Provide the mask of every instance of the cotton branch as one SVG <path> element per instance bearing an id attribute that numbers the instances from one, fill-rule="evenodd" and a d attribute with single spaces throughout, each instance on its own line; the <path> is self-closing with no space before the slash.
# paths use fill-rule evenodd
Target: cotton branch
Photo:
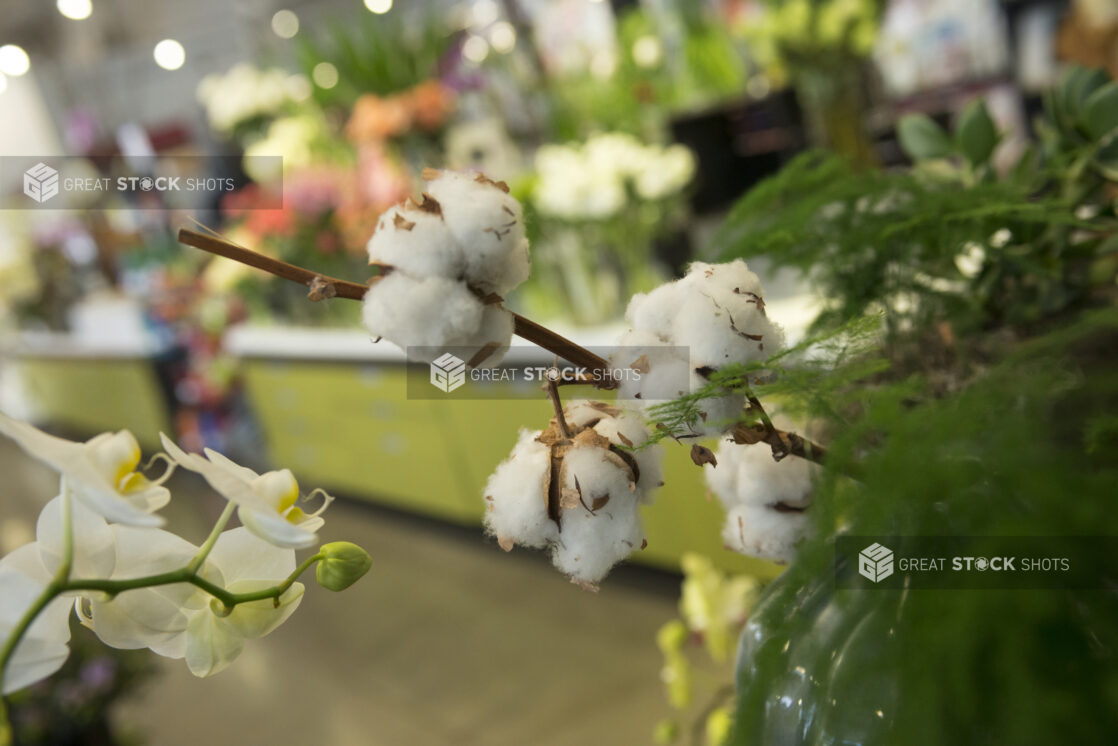
<path id="1" fill-rule="evenodd" d="M 760 421 L 753 425 L 739 424 L 730 432 L 734 442 L 740 444 L 751 444 L 764 443 L 771 448 L 774 459 L 778 461 L 790 455 L 806 459 L 821 465 L 825 463 L 826 453 L 825 448 L 795 433 L 783 431 L 775 427 L 772 421 L 755 395 L 751 392 L 746 394 L 749 405 L 746 411 L 755 414 Z"/>
<path id="2" fill-rule="evenodd" d="M 236 261 L 308 287 L 308 298 L 313 301 L 341 298 L 361 301 L 369 287 L 379 279 L 375 277 L 366 285 L 327 276 L 265 255 L 215 236 L 184 229 L 179 230 L 178 239 L 183 244 Z M 753 425 L 738 424 L 731 433 L 734 442 L 741 444 L 766 443 L 772 450 L 774 459 L 779 460 L 791 454 L 823 465 L 826 454 L 825 448 L 796 434 L 777 429 L 755 396 L 749 394 L 750 410 L 759 417 L 760 423 Z M 578 366 L 593 370 L 610 370 L 607 361 L 576 343 L 527 318 L 513 313 L 515 334 Z M 584 382 L 605 389 L 616 387 L 611 376 L 602 376 L 599 381 L 585 377 L 577 381 L 560 381 L 555 383 Z"/>
<path id="3" fill-rule="evenodd" d="M 181 228 L 177 239 L 183 244 L 245 264 L 308 287 L 310 300 L 324 300 L 335 297 L 361 301 L 370 286 L 330 277 L 267 256 L 217 237 Z M 609 364 L 601 357 L 545 327 L 517 314 L 513 314 L 515 334 L 567 360 L 577 366 L 593 370 L 609 370 Z M 610 377 L 604 375 L 601 380 L 593 382 L 599 388 L 613 388 Z M 370 284 L 375 283 L 378 278 L 373 278 Z"/>

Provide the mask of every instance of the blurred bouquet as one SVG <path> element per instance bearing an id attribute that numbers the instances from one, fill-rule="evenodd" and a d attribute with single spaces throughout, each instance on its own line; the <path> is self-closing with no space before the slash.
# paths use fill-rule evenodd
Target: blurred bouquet
<path id="1" fill-rule="evenodd" d="M 547 268 L 533 275 L 553 284 L 549 290 L 564 302 L 564 311 L 573 314 L 582 324 L 607 320 L 619 314 L 629 296 L 660 284 L 666 274 L 654 258 L 654 241 L 677 232 L 688 214 L 684 191 L 695 175 L 695 158 L 683 145 L 662 146 L 645 144 L 628 134 L 610 133 L 593 136 L 584 143 L 544 145 L 536 154 L 536 178 L 528 199 L 542 233 L 534 257 Z"/>
<path id="2" fill-rule="evenodd" d="M 240 139 L 263 128 L 270 119 L 289 110 L 296 104 L 307 99 L 311 92 L 310 82 L 304 75 L 290 73 L 280 68 L 261 69 L 247 63 L 240 63 L 223 74 L 211 74 L 203 78 L 196 90 L 197 99 L 205 107 L 209 124 L 214 131 L 226 137 Z"/>
<path id="3" fill-rule="evenodd" d="M 692 153 L 683 145 L 647 145 L 628 134 L 610 133 L 593 136 L 582 144 L 552 144 L 541 146 L 536 155 L 538 178 L 534 194 L 536 208 L 542 216 L 571 221 L 595 220 L 612 217 L 640 203 L 668 199 L 681 193 L 694 176 L 695 162 Z"/>
<path id="4" fill-rule="evenodd" d="M 455 96 L 452 90 L 436 79 L 428 79 L 403 91 L 383 96 L 372 93 L 363 94 L 356 101 L 345 127 L 346 138 L 355 146 L 360 158 L 370 152 L 383 155 L 391 150 L 399 154 L 415 179 L 424 168 L 442 161 L 441 133 L 455 108 Z"/>
<path id="5" fill-rule="evenodd" d="M 829 147 L 862 163 L 871 163 L 874 159 L 872 147 L 862 128 L 862 110 L 865 87 L 861 79 L 863 63 L 873 52 L 879 29 L 882 4 L 879 0 L 765 0 L 755 13 L 746 14 L 742 22 L 742 32 L 748 42 L 751 55 L 777 85 L 789 79 L 794 86 L 811 135 L 817 145 Z"/>
<path id="6" fill-rule="evenodd" d="M 437 80 L 431 79 L 399 93 L 384 97 L 369 93 L 358 97 L 346 127 L 346 136 L 356 144 L 379 141 L 404 135 L 414 128 L 427 133 L 435 132 L 441 129 L 454 109 L 454 92 Z"/>

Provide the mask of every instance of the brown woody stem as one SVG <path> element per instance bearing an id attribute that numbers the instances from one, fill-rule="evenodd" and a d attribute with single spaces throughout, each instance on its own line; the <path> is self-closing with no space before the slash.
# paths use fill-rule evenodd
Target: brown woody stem
<path id="1" fill-rule="evenodd" d="M 771 448 L 774 459 L 778 461 L 789 455 L 800 457 L 823 465 L 826 455 L 825 448 L 795 433 L 783 431 L 775 427 L 771 419 L 756 396 L 751 391 L 747 391 L 746 396 L 749 403 L 748 411 L 755 413 L 761 422 L 751 425 L 739 424 L 731 432 L 732 439 L 738 444 L 749 444 L 764 443 Z"/>
<path id="2" fill-rule="evenodd" d="M 549 398 L 552 403 L 555 414 L 556 422 L 564 438 L 570 439 L 572 435 L 564 413 L 563 407 L 559 393 L 557 381 L 549 378 L 547 389 Z"/>
<path id="3" fill-rule="evenodd" d="M 219 238 L 186 229 L 180 229 L 178 236 L 179 242 L 210 253 L 228 258 L 246 265 L 265 271 L 282 278 L 311 287 L 317 280 L 334 285 L 336 297 L 361 300 L 367 290 L 368 286 L 322 275 L 268 256 Z"/>
<path id="4" fill-rule="evenodd" d="M 186 229 L 179 229 L 178 240 L 183 244 L 242 263 L 294 282 L 305 285 L 314 290 L 325 285 L 333 286 L 333 294 L 317 293 L 322 299 L 332 297 L 361 300 L 368 289 L 367 285 L 329 277 L 259 253 L 217 237 Z M 594 370 L 607 370 L 609 366 L 606 360 L 588 350 L 543 326 L 514 313 L 514 333 L 578 366 Z M 599 388 L 610 388 L 610 377 L 604 376 Z"/>
<path id="5" fill-rule="evenodd" d="M 763 443 L 771 447 L 775 460 L 780 460 L 789 455 L 797 456 L 824 466 L 827 452 L 824 447 L 804 438 L 796 433 L 783 431 L 775 428 L 770 432 L 761 424 L 751 425 L 739 424 L 730 433 L 734 442 L 740 444 L 752 444 Z"/>

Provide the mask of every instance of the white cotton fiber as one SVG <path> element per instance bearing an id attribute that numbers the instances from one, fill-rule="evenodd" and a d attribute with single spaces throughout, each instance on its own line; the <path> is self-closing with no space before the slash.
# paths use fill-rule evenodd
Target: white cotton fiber
<path id="1" fill-rule="evenodd" d="M 526 238 L 521 207 L 507 192 L 508 188 L 479 174 L 440 171 L 427 184 L 428 193 L 439 203 L 446 224 L 462 249 L 465 260 L 465 271 L 468 282 L 482 292 L 494 292 L 503 295 L 523 282 L 529 275 L 528 243 Z"/>
<path id="2" fill-rule="evenodd" d="M 722 537 L 728 548 L 752 556 L 779 562 L 789 562 L 807 529 L 806 509 L 811 505 L 815 479 L 822 467 L 803 458 L 788 456 L 779 461 L 773 459 L 770 447 L 762 443 L 747 445 L 723 441 L 715 453 L 717 466 L 707 464 L 703 467 L 708 486 L 728 511 Z M 784 430 L 794 430 L 793 424 L 786 417 L 776 416 L 773 424 Z"/>
<path id="3" fill-rule="evenodd" d="M 781 349 L 784 343 L 783 331 L 766 316 L 760 281 L 741 259 L 725 264 L 692 263 L 685 278 L 633 297 L 625 314 L 631 328 L 619 342 L 620 349 L 611 361 L 614 366 L 629 367 L 633 358 L 642 358 L 642 366 L 648 369 L 637 379 L 628 377 L 619 388 L 619 398 L 640 400 L 644 408 L 674 399 L 701 388 L 708 381 L 699 371 L 765 359 Z M 739 394 L 707 399 L 699 405 L 702 416 L 693 426 L 695 434 L 710 435 L 724 432 L 740 418 L 745 400 Z"/>
<path id="4" fill-rule="evenodd" d="M 722 537 L 727 548 L 745 555 L 759 558 L 786 565 L 794 559 L 798 546 L 805 537 L 807 528 L 807 514 L 796 512 L 781 512 L 764 506 L 738 505 L 728 511 Z"/>
<path id="5" fill-rule="evenodd" d="M 405 349 L 412 347 L 440 348 L 459 345 L 472 338 L 481 328 L 484 306 L 463 284 L 441 277 L 415 279 L 402 273 L 394 272 L 372 285 L 364 298 L 363 317 L 365 325 L 373 336 L 382 337 Z M 439 354 L 433 348 L 431 359 Z"/>
<path id="6" fill-rule="evenodd" d="M 582 500 L 562 512 L 562 528 L 552 551 L 553 562 L 557 568 L 578 582 L 592 585 L 602 580 L 614 565 L 642 546 L 644 539 L 639 513 L 639 495 L 631 489 L 629 475 L 606 458 L 600 448 L 575 447 L 566 454 L 563 487 L 570 490 L 581 489 Z"/>
<path id="7" fill-rule="evenodd" d="M 636 361 L 641 377 L 629 376 L 623 378 L 618 388 L 618 400 L 637 404 L 644 409 L 676 399 L 701 388 L 708 381 L 692 367 L 685 348 L 657 346 L 647 340 L 655 336 L 644 332 L 630 331 L 620 340 L 619 351 L 611 358 L 611 365 L 622 368 L 630 368 Z M 697 405 L 700 416 L 691 429 L 694 434 L 709 436 L 721 434 L 741 418 L 745 397 L 739 393 L 702 399 Z"/>
<path id="8" fill-rule="evenodd" d="M 645 544 L 638 508 L 662 482 L 662 449 L 655 445 L 635 452 L 627 446 L 640 446 L 649 436 L 639 419 L 598 402 L 576 402 L 564 410 L 570 436 L 565 438 L 554 420 L 546 431 L 523 432 L 510 458 L 500 465 L 486 486 L 486 528 L 506 550 L 516 545 L 550 548 L 553 564 L 581 586 L 594 587 L 614 565 Z M 548 513 L 548 497 L 559 498 L 554 506 L 559 520 L 553 520 Z"/>
<path id="9" fill-rule="evenodd" d="M 550 456 L 548 447 L 536 440 L 542 431 L 522 430 L 518 441 L 508 459 L 502 462 L 491 476 L 485 488 L 486 511 L 484 521 L 487 531 L 496 537 L 503 548 L 511 549 L 514 543 L 530 547 L 541 548 L 555 541 L 558 535 L 558 526 L 547 516 L 547 474 Z"/>
<path id="10" fill-rule="evenodd" d="M 397 270 L 417 278 L 435 276 L 459 280 L 464 274 L 465 261 L 462 251 L 440 213 L 425 210 L 410 204 L 391 208 L 380 217 L 375 231 L 367 246 L 370 263 L 390 266 Z"/>
<path id="11" fill-rule="evenodd" d="M 484 360 L 477 361 L 476 367 L 491 367 L 496 365 L 502 360 L 509 349 L 514 326 L 513 314 L 498 304 L 484 305 L 480 324 L 476 332 L 464 339 L 461 346 L 469 350 L 480 350 L 495 343 L 497 347 L 486 353 Z M 472 359 L 474 355 L 470 355 L 468 359 Z"/>
<path id="12" fill-rule="evenodd" d="M 715 452 L 718 466 L 704 465 L 708 485 L 726 507 L 741 505 L 761 506 L 779 504 L 799 508 L 807 507 L 811 502 L 814 480 L 821 469 L 819 465 L 800 457 L 788 456 L 779 461 L 773 460 L 771 448 L 763 443 L 748 445 L 723 441 Z M 787 419 L 778 416 L 773 419 L 776 426 L 787 431 L 796 429 Z"/>

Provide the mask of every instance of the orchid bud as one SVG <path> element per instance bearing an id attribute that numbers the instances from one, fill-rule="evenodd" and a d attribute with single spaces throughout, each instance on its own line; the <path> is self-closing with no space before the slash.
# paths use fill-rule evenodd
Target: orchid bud
<path id="1" fill-rule="evenodd" d="M 350 542 L 342 541 L 325 544 L 319 550 L 323 556 L 316 568 L 316 577 L 319 584 L 332 591 L 340 591 L 346 589 L 366 574 L 372 564 L 371 556 L 362 548 Z"/>

